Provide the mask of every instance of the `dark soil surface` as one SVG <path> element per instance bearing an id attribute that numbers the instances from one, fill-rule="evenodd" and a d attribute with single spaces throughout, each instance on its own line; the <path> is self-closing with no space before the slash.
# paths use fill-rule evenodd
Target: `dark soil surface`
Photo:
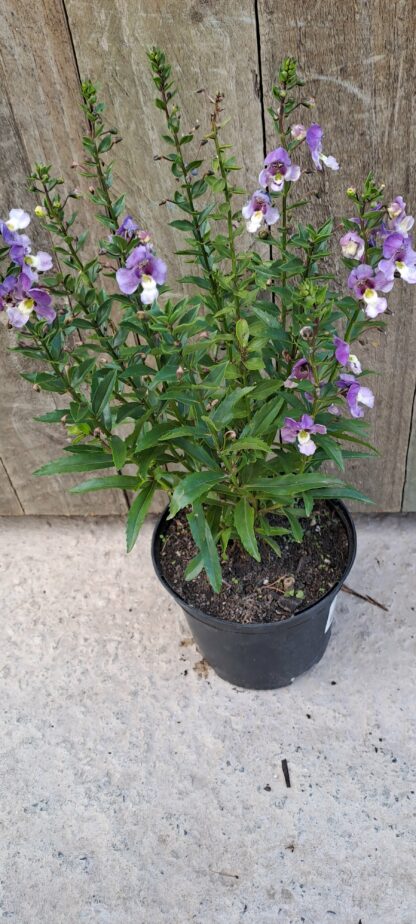
<path id="1" fill-rule="evenodd" d="M 213 593 L 204 571 L 190 583 L 183 578 L 187 564 L 198 552 L 191 535 L 184 510 L 165 526 L 160 557 L 162 572 L 169 585 L 188 603 L 211 615 L 241 623 L 263 623 L 283 620 L 321 598 L 339 581 L 346 564 L 348 553 L 348 538 L 345 528 L 336 513 L 324 501 L 315 505 L 313 516 L 301 522 L 305 530 L 301 544 L 286 536 L 278 538 L 282 554 L 280 559 L 268 545 L 260 541 L 261 562 L 257 562 L 236 543 L 228 547 L 228 560 L 222 564 L 223 584 L 220 594 Z M 287 521 L 276 516 L 271 518 L 273 525 L 287 527 Z"/>

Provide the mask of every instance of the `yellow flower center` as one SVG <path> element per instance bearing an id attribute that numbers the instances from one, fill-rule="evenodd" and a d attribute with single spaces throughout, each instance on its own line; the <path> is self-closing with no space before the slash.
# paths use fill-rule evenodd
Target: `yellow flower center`
<path id="1" fill-rule="evenodd" d="M 367 300 L 371 300 L 377 298 L 377 294 L 375 290 L 373 289 L 367 288 L 364 293 L 363 297 Z"/>
<path id="2" fill-rule="evenodd" d="M 301 444 L 308 442 L 310 438 L 310 436 L 309 432 L 305 430 L 301 430 L 300 432 L 299 430 L 298 439 Z"/>
<path id="3" fill-rule="evenodd" d="M 279 172 L 278 172 L 274 175 L 274 179 L 276 182 L 277 183 L 281 182 L 283 178 L 283 175 Z"/>
<path id="4" fill-rule="evenodd" d="M 34 305 L 34 299 L 30 298 L 25 298 L 17 306 L 20 313 L 30 315 L 33 309 Z"/>
<path id="5" fill-rule="evenodd" d="M 403 261 L 396 261 L 395 265 L 398 270 L 403 270 L 403 269 L 405 265 Z"/>

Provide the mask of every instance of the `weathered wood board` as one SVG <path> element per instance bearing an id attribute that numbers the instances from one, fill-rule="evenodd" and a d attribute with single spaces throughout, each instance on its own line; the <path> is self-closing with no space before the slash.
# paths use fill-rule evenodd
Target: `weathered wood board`
<path id="1" fill-rule="evenodd" d="M 158 204 L 172 193 L 173 181 L 167 162 L 153 160 L 161 151 L 162 114 L 154 107 L 154 92 L 145 55 L 152 43 L 164 47 L 177 75 L 185 130 L 199 120 L 201 138 L 209 123 L 210 95 L 224 90 L 226 110 L 232 122 L 224 129 L 242 167 L 241 184 L 254 189 L 263 155 L 263 113 L 269 147 L 275 142 L 267 111 L 269 90 L 283 55 L 295 54 L 319 107 L 306 117 L 323 123 L 325 152 L 334 154 L 342 164 L 340 173 L 305 178 L 312 197 L 314 222 L 327 217 L 329 205 L 339 217 L 346 209 L 345 189 L 373 168 L 392 194 L 402 193 L 415 208 L 415 116 L 411 96 L 416 74 L 413 37 L 416 14 L 414 0 L 358 0 L 347 8 L 328 0 L 287 0 L 243 0 L 238 5 L 218 0 L 150 0 L 40 0 L 34 5 L 27 0 L 0 0 L 1 33 L 0 40 L 0 215 L 16 204 L 29 208 L 34 204 L 24 185 L 31 164 L 37 159 L 50 161 L 72 186 L 85 184 L 70 167 L 80 156 L 79 75 L 99 81 L 103 98 L 108 101 L 110 117 L 124 138 L 117 150 L 115 191 L 126 191 L 129 208 L 150 231 L 169 266 L 171 282 L 188 269 L 183 259 L 170 256 L 183 243 L 180 234 L 168 226 L 176 214 L 175 206 Z M 413 409 L 416 383 L 416 323 L 414 287 L 399 284 L 388 302 L 393 311 L 386 334 L 375 334 L 361 345 L 361 355 L 381 371 L 372 381 L 377 403 L 371 416 L 372 436 L 381 456 L 350 472 L 352 480 L 375 499 L 375 510 L 398 511 L 416 509 L 416 413 Z M 33 479 L 32 470 L 60 453 L 63 438 L 59 430 L 34 423 L 32 417 L 53 406 L 53 397 L 36 393 L 18 377 L 21 359 L 7 351 L 11 336 L 2 328 L 0 342 L 0 385 L 2 392 L 0 436 L 0 514 L 39 513 L 117 513 L 126 510 L 122 495 L 106 493 L 78 498 L 65 492 L 71 478 Z M 335 255 L 342 279 L 346 276 Z"/>
<path id="2" fill-rule="evenodd" d="M 26 179 L 35 160 L 54 163 L 57 173 L 65 176 L 75 186 L 70 164 L 79 158 L 81 151 L 80 137 L 82 123 L 79 113 L 79 81 L 62 4 L 39 0 L 35 5 L 23 0 L 16 5 L 3 0 L 0 4 L 1 18 L 0 95 L 0 195 L 1 215 L 6 214 L 9 208 L 19 206 L 33 211 L 34 200 L 26 187 Z M 37 395 L 28 383 L 19 378 L 19 370 L 25 366 L 20 357 L 8 351 L 14 342 L 14 334 L 7 332 L 3 323 L 0 329 L 0 388 L 1 392 L 0 455 L 4 466 L 0 470 L 0 513 L 57 514 L 119 513 L 126 511 L 126 503 L 122 493 L 103 493 L 99 500 L 93 495 L 78 496 L 69 494 L 67 489 L 77 480 L 71 476 L 47 478 L 34 478 L 31 472 L 50 459 L 60 455 L 65 436 L 58 428 L 35 423 L 32 417 L 55 407 L 54 398 L 43 393 Z M 14 501 L 9 491 L 13 487 Z"/>

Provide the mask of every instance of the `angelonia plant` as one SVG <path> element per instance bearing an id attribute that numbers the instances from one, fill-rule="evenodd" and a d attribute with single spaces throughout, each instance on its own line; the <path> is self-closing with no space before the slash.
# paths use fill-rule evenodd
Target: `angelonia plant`
<path id="1" fill-rule="evenodd" d="M 205 127 L 184 128 L 169 65 L 160 49 L 148 53 L 166 152 L 155 157 L 170 162 L 174 192 L 160 192 L 171 211 L 178 210 L 170 225 L 184 236 L 180 253 L 191 269 L 169 289 L 165 263 L 152 236 L 137 216 L 126 214 L 125 195 L 115 197 L 112 190 L 112 157 L 120 136 L 104 122 L 104 106 L 90 80 L 82 84 L 82 107 L 89 130 L 83 139 L 84 161 L 78 166 L 103 233 L 96 244 L 89 230 L 80 228 L 75 207 L 81 191 L 62 192 L 63 180 L 53 176 L 50 165 L 36 164 L 29 185 L 39 199 L 34 214 L 53 242 L 53 253 L 34 252 L 27 232 L 31 217 L 17 207 L 1 222 L 3 275 L 0 287 L 0 309 L 18 337 L 12 348 L 32 360 L 36 369 L 22 374 L 33 386 L 59 395 L 61 407 L 37 418 L 63 428 L 64 455 L 40 469 L 36 474 L 91 473 L 72 490 L 78 493 L 120 488 L 131 502 L 127 522 L 127 548 L 132 549 L 156 489 L 169 493 L 171 518 L 183 511 L 198 551 L 185 573 L 190 581 L 204 568 L 215 593 L 221 589 L 221 563 L 237 543 L 259 561 L 262 540 L 279 555 L 279 536 L 288 535 L 302 542 L 302 522 L 312 514 L 315 499 L 364 498 L 361 493 L 321 467 L 330 460 L 343 472 L 345 461 L 369 454 L 364 413 L 375 405 L 367 374 L 352 346 L 373 328 L 384 328 L 388 294 L 398 277 L 416 284 L 416 255 L 409 237 L 413 223 L 401 196 L 386 199 L 384 188 L 369 174 L 361 189 L 348 188 L 348 216 L 334 229 L 332 219 L 317 227 L 298 218 L 308 201 L 299 194 L 303 171 L 339 171 L 335 157 L 323 153 L 323 129 L 309 118 L 315 102 L 306 96 L 293 58 L 284 59 L 272 92 L 273 103 L 269 111 L 276 134 L 276 147 L 266 155 L 256 189 L 248 193 L 235 182 L 239 170 L 225 137 L 222 92 L 211 98 Z M 345 283 L 338 284 L 330 270 L 330 240 L 334 233 L 346 268 Z M 299 111 L 309 124 L 299 123 Z"/>

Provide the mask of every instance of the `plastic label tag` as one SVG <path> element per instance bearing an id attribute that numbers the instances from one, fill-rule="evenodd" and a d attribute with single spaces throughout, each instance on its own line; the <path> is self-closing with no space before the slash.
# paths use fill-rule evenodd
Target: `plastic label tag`
<path id="1" fill-rule="evenodd" d="M 334 616 L 335 608 L 337 599 L 337 595 L 331 604 L 325 629 L 325 634 L 328 632 L 332 624 Z"/>

